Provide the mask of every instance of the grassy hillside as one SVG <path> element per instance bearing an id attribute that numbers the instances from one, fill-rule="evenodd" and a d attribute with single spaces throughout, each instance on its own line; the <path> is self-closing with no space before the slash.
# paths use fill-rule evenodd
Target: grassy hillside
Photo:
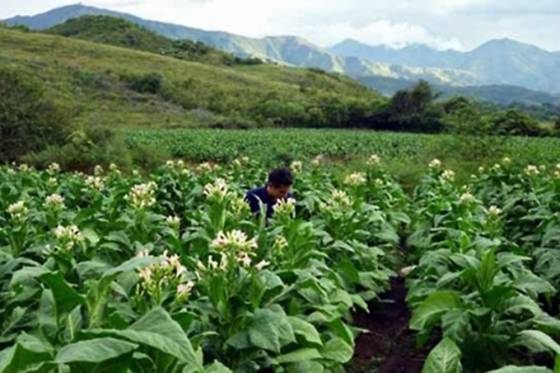
<path id="1" fill-rule="evenodd" d="M 283 121 L 288 121 L 291 115 L 312 115 L 319 116 L 337 107 L 357 103 L 364 105 L 379 105 L 384 99 L 373 91 L 348 78 L 307 70 L 265 64 L 252 66 L 218 66 L 180 60 L 161 55 L 56 36 L 0 28 L 0 66 L 10 64 L 26 71 L 41 79 L 50 97 L 66 107 L 76 124 L 93 125 L 162 127 L 204 125 L 244 125 L 265 125 L 284 115 Z"/>

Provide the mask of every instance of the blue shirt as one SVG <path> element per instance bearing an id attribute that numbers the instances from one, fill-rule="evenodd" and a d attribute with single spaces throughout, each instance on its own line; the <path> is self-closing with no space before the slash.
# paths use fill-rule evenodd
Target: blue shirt
<path id="1" fill-rule="evenodd" d="M 260 211 L 260 204 L 265 205 L 266 211 L 266 215 L 267 219 L 271 218 L 273 214 L 273 208 L 277 201 L 271 199 L 268 194 L 266 186 L 251 190 L 246 194 L 245 199 L 249 204 L 253 214 L 258 215 Z M 288 193 L 287 198 L 293 198 L 291 193 Z"/>

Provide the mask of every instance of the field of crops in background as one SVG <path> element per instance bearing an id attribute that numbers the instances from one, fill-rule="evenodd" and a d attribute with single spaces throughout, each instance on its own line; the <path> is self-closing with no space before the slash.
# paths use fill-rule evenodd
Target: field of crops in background
<path id="1" fill-rule="evenodd" d="M 549 372 L 560 369 L 558 290 L 560 283 L 560 166 L 524 165 L 508 158 L 488 168 L 481 168 L 467 183 L 457 183 L 454 172 L 436 159 L 424 167 L 424 177 L 411 194 L 406 193 L 375 154 L 357 171 L 332 173 L 321 158 L 290 164 L 296 176 L 294 199 L 278 204 L 270 222 L 252 216 L 242 196 L 247 189 L 264 183 L 267 170 L 260 161 L 240 157 L 223 166 L 207 163 L 187 167 L 183 161 L 171 161 L 149 175 L 125 175 L 114 166 L 105 171 L 99 166 L 92 175 L 60 172 L 56 164 L 41 172 L 25 166 L 0 167 L 0 372 L 44 371 L 225 372 L 247 372 L 268 369 L 290 372 L 341 371 L 351 363 L 360 330 L 354 327 L 353 316 L 357 311 L 374 313 L 393 276 L 404 276 L 409 291 L 407 301 L 412 313 L 409 324 L 418 342 L 432 348 L 424 363 L 424 372 L 481 372 L 496 369 L 500 372 Z M 329 148 L 329 136 L 312 138 L 297 154 Z M 221 151 L 203 130 L 200 134 L 199 148 L 182 148 L 194 155 L 201 149 Z M 276 132 L 265 132 L 269 142 L 292 145 Z M 238 142 L 254 133 L 228 132 Z M 357 135 L 354 144 L 368 137 Z M 338 132 L 327 132 L 331 136 L 346 136 Z M 168 134 L 159 141 L 173 141 Z"/>
<path id="2" fill-rule="evenodd" d="M 520 162 L 547 163 L 556 162 L 560 157 L 560 139 L 552 138 L 503 137 L 460 137 L 449 135 L 436 135 L 327 129 L 287 129 L 239 130 L 196 129 L 135 129 L 128 132 L 128 140 L 130 145 L 153 145 L 170 151 L 173 156 L 196 161 L 230 161 L 241 156 L 248 156 L 268 163 L 313 157 L 320 155 L 339 159 L 366 158 L 374 152 L 387 160 L 403 159 L 407 161 L 419 158 L 429 160 L 436 155 L 451 156 L 458 152 L 465 152 L 455 156 L 463 160 L 491 161 L 502 159 L 503 154 L 517 154 Z"/>

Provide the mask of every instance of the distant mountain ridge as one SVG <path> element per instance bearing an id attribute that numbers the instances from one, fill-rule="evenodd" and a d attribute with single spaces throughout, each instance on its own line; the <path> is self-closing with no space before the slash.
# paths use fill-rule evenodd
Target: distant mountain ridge
<path id="1" fill-rule="evenodd" d="M 507 38 L 488 41 L 472 51 L 462 52 L 451 50 L 442 51 L 433 49 L 424 45 L 412 45 L 397 49 L 382 45 L 372 46 L 348 39 L 328 49 L 334 53 L 344 56 L 351 56 L 377 62 L 415 66 L 426 68 L 459 69 L 470 72 L 482 83 L 486 85 L 515 85 L 534 90 L 556 93 L 560 93 L 560 52 L 550 52 L 529 44 L 521 43 Z"/>
<path id="2" fill-rule="evenodd" d="M 128 14 L 77 4 L 54 9 L 45 13 L 27 17 L 18 16 L 4 21 L 9 25 L 25 25 L 33 29 L 44 29 L 82 15 L 108 15 L 123 18 L 170 38 L 195 40 L 242 57 L 251 56 L 283 64 L 300 67 L 311 67 L 344 74 L 359 80 L 379 81 L 379 78 L 415 81 L 424 79 L 434 84 L 457 87 L 491 85 L 514 85 L 528 89 L 556 94 L 560 92 L 560 52 L 549 52 L 534 46 L 507 39 L 490 41 L 469 52 L 460 52 L 452 50 L 441 51 L 422 45 L 412 45 L 398 49 L 382 46 L 371 46 L 348 39 L 328 49 L 321 48 L 301 38 L 293 36 L 273 36 L 257 39 L 219 31 L 207 31 L 169 23 L 147 20 Z"/>

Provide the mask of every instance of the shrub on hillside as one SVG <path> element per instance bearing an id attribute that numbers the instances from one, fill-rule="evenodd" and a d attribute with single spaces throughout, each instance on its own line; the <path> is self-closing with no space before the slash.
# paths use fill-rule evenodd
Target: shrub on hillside
<path id="1" fill-rule="evenodd" d="M 129 74 L 121 76 L 121 79 L 128 84 L 129 88 L 139 93 L 144 93 L 157 94 L 161 93 L 164 85 L 164 78 L 161 74 L 155 73 L 150 73 L 146 74 L 139 75 L 133 74 Z"/>
<path id="2" fill-rule="evenodd" d="M 67 134 L 69 123 L 68 110 L 63 109 L 46 95 L 42 82 L 23 70 L 12 66 L 2 66 L 0 70 L 0 161 L 14 160 L 31 151 L 40 151 L 50 144 L 62 144 Z"/>

